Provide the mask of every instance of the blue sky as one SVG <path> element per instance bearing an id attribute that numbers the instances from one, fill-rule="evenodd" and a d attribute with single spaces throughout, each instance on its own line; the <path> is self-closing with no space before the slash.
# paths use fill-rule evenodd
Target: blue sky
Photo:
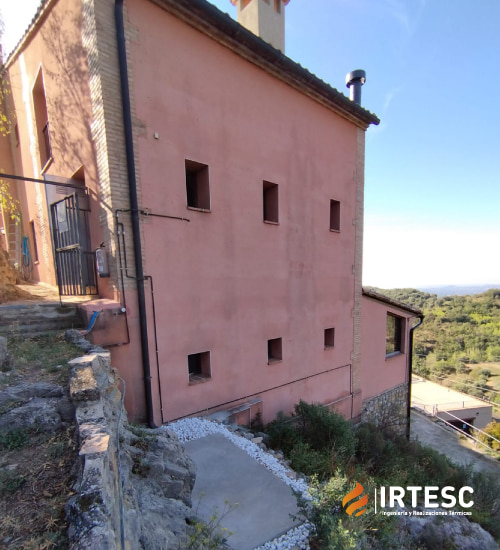
<path id="1" fill-rule="evenodd" d="M 382 119 L 381 125 L 368 129 L 366 144 L 365 198 L 364 284 L 383 288 L 456 284 L 500 283 L 500 179 L 499 175 L 500 75 L 498 71 L 500 4 L 497 0 L 340 0 L 291 0 L 286 9 L 286 54 L 334 87 L 347 94 L 345 74 L 359 67 L 367 71 L 367 82 L 363 89 L 363 105 Z M 36 0 L 0 0 L 0 5 L 8 31 L 17 17 L 28 12 Z M 236 10 L 228 0 L 212 0 L 213 4 L 236 18 Z"/>

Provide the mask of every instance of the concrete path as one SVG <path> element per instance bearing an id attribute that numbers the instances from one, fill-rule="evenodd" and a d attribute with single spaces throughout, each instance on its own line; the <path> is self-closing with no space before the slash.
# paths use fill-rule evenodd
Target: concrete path
<path id="1" fill-rule="evenodd" d="M 411 439 L 418 439 L 423 445 L 428 446 L 446 455 L 457 464 L 462 465 L 472 464 L 474 470 L 491 472 L 496 475 L 500 475 L 500 463 L 476 450 L 467 447 L 468 442 L 460 438 L 458 433 L 448 428 L 444 427 L 429 417 L 412 410 L 411 415 Z"/>
<path id="2" fill-rule="evenodd" d="M 228 539 L 228 544 L 235 550 L 251 550 L 283 534 L 301 522 L 294 522 L 289 515 L 297 514 L 296 500 L 290 487 L 221 434 L 213 434 L 184 444 L 187 451 L 196 464 L 197 468 L 196 482 L 193 493 L 193 510 L 198 506 L 198 515 L 208 521 L 216 510 L 219 518 L 227 505 L 239 505 L 223 519 L 222 525 L 233 533 Z"/>

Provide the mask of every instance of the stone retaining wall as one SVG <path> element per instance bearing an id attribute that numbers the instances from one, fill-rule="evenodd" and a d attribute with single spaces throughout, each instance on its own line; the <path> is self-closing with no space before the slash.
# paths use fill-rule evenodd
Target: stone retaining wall
<path id="1" fill-rule="evenodd" d="M 404 434 L 406 429 L 407 421 L 408 385 L 405 383 L 364 401 L 362 407 L 362 422 L 371 422 L 382 428 L 389 429 L 397 433 Z"/>
<path id="2" fill-rule="evenodd" d="M 126 412 L 122 410 L 121 382 L 115 370 L 111 368 L 109 352 L 102 351 L 71 360 L 70 396 L 75 408 L 75 415 L 80 438 L 79 475 L 75 490 L 77 494 L 67 502 L 66 511 L 70 526 L 68 534 L 72 550 L 114 550 L 119 548 L 179 550 L 186 536 L 186 518 L 191 517 L 191 492 L 195 481 L 194 464 L 174 435 L 162 430 L 150 430 L 129 425 L 126 419 Z"/>

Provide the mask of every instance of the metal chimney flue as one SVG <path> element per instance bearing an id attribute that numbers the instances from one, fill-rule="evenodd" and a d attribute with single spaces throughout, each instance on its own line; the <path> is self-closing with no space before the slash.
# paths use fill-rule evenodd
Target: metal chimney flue
<path id="1" fill-rule="evenodd" d="M 351 72 L 346 75 L 346 85 L 350 90 L 350 100 L 360 105 L 361 103 L 361 89 L 362 85 L 366 82 L 366 72 L 363 70 L 356 70 Z"/>

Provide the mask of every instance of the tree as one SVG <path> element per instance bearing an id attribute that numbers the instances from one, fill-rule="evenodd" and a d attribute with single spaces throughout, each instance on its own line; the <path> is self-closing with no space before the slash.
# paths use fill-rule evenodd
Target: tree
<path id="1" fill-rule="evenodd" d="M 8 78 L 2 58 L 0 61 L 0 139 L 5 138 L 9 135 L 12 130 L 14 120 L 14 116 L 8 104 L 8 99 L 10 95 L 10 87 Z M 17 224 L 20 220 L 20 206 L 18 201 L 13 198 L 10 189 L 10 183 L 0 178 L 0 203 L 1 211 L 4 215 L 9 217 Z M 0 11 L 0 42 L 4 32 L 4 22 Z M 2 53 L 0 46 L 0 55 Z"/>
<path id="2" fill-rule="evenodd" d="M 14 199 L 10 191 L 10 187 L 8 182 L 3 179 L 0 179 L 0 205 L 2 212 L 13 220 L 16 224 L 20 222 L 20 210 L 19 201 L 16 199 Z"/>

